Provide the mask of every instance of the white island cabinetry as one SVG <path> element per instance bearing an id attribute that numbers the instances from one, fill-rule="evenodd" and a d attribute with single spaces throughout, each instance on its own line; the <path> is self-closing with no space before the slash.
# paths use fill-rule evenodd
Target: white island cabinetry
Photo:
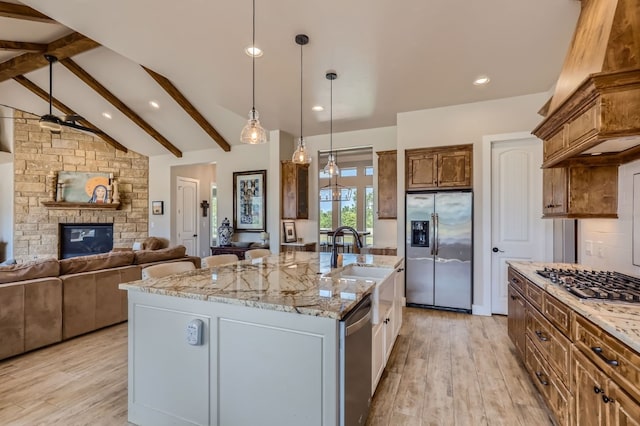
<path id="1" fill-rule="evenodd" d="M 129 315 L 129 422 L 140 425 L 305 425 L 334 426 L 340 423 L 340 322 L 363 299 L 376 292 L 376 281 L 359 278 L 347 278 L 348 274 L 329 267 L 329 254 L 294 252 L 207 269 L 191 271 L 163 278 L 156 278 L 121 284 L 120 288 L 128 291 Z M 386 271 L 379 281 L 390 281 L 395 292 L 395 270 L 403 259 L 392 256 L 344 255 L 345 262 L 359 262 L 360 273 L 376 269 Z M 201 337 L 195 345 L 188 331 L 194 323 L 200 324 Z M 394 316 L 385 312 L 385 318 Z"/>

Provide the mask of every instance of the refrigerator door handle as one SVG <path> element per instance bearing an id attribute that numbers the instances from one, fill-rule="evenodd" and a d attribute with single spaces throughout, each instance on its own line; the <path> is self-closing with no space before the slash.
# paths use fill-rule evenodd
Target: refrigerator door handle
<path id="1" fill-rule="evenodd" d="M 435 213 L 434 231 L 435 249 L 435 254 L 437 257 L 439 250 L 439 218 L 438 213 Z"/>
<path id="2" fill-rule="evenodd" d="M 431 223 L 433 227 L 433 232 L 431 232 L 430 250 L 430 254 L 433 255 L 435 254 L 435 232 L 436 228 L 435 219 L 435 215 L 433 212 L 431 215 Z"/>

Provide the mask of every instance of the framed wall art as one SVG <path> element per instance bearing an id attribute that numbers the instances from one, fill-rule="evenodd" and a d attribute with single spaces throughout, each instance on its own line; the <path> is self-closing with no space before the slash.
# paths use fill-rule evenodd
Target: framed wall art
<path id="1" fill-rule="evenodd" d="M 163 201 L 152 201 L 152 214 L 155 215 L 163 215 L 164 212 L 163 203 L 164 205 Z"/>
<path id="2" fill-rule="evenodd" d="M 266 170 L 256 170 L 258 171 L 233 172 L 233 182 L 234 202 L 233 206 L 234 220 L 234 230 L 242 232 L 257 232 L 266 231 Z"/>
<path id="3" fill-rule="evenodd" d="M 284 237 L 284 242 L 287 243 L 295 243 L 297 240 L 295 225 L 295 222 L 291 221 L 284 221 L 283 223 Z"/>
<path id="4" fill-rule="evenodd" d="M 93 203 L 99 204 L 111 202 L 111 180 L 113 175 L 109 173 L 73 172 L 65 171 L 59 171 L 58 176 L 57 183 L 62 195 L 61 200 L 66 202 Z"/>

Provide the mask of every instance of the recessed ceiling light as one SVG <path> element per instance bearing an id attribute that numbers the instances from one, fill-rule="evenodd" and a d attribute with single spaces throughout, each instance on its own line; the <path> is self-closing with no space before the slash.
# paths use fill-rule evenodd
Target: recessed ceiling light
<path id="1" fill-rule="evenodd" d="M 103 112 L 102 115 L 104 117 L 108 119 L 112 119 L 112 115 L 111 114 L 107 112 Z"/>
<path id="2" fill-rule="evenodd" d="M 324 107 L 319 105 L 315 105 L 317 106 L 313 106 L 312 109 L 314 111 L 319 112 L 324 110 Z"/>
<path id="3" fill-rule="evenodd" d="M 159 105 L 156 101 L 149 101 L 149 105 L 156 109 L 159 109 L 160 106 Z"/>
<path id="4" fill-rule="evenodd" d="M 473 84 L 476 85 L 485 85 L 489 83 L 490 82 L 490 78 L 487 76 L 480 76 L 474 80 Z"/>
<path id="5" fill-rule="evenodd" d="M 259 48 L 254 46 L 250 46 L 246 48 L 245 49 L 245 53 L 249 56 L 261 57 L 263 55 L 263 51 Z"/>

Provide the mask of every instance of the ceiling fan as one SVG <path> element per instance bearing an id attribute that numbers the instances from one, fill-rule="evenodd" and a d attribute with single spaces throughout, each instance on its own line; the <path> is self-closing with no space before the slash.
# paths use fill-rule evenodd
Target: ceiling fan
<path id="1" fill-rule="evenodd" d="M 83 120 L 83 117 L 75 114 L 71 115 L 66 115 L 61 118 L 53 114 L 53 97 L 52 93 L 53 89 L 52 85 L 53 77 L 53 63 L 57 61 L 56 56 L 45 54 L 44 56 L 49 63 L 49 112 L 37 118 L 40 128 L 49 130 L 54 134 L 59 134 L 63 127 L 67 127 L 86 132 L 100 135 L 102 133 L 100 130 L 83 126 L 77 123 L 78 121 Z M 8 105 L 0 104 L 0 106 L 3 106 L 14 109 L 18 109 Z M 30 112 L 21 110 L 22 111 L 37 116 L 39 115 Z M 13 117 L 0 117 L 1 118 L 15 118 Z"/>

